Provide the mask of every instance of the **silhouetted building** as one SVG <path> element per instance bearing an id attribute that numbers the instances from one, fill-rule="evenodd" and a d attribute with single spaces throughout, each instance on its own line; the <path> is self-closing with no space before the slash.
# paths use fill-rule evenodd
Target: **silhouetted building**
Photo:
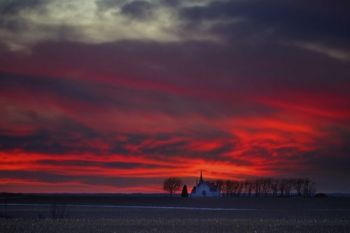
<path id="1" fill-rule="evenodd" d="M 201 171 L 200 175 L 199 182 L 196 183 L 196 186 L 194 186 L 191 192 L 191 197 L 219 197 L 220 195 L 220 191 L 215 183 L 207 181 L 204 181 L 202 171 Z"/>

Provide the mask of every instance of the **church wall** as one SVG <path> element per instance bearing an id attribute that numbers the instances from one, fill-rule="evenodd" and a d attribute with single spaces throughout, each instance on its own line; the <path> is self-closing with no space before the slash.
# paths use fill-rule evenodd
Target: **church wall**
<path id="1" fill-rule="evenodd" d="M 196 191 L 195 193 L 191 193 L 191 197 L 218 197 L 220 196 L 218 191 L 214 191 L 216 192 L 211 191 L 209 186 L 204 184 L 196 186 Z"/>

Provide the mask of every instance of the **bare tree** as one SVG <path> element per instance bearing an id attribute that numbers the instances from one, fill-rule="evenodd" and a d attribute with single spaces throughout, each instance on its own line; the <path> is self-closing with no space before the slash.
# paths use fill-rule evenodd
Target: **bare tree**
<path id="1" fill-rule="evenodd" d="M 262 180 L 260 179 L 258 179 L 254 181 L 253 184 L 253 189 L 255 193 L 256 198 L 257 197 L 261 195 L 262 184 Z"/>
<path id="2" fill-rule="evenodd" d="M 239 182 L 237 181 L 232 181 L 232 195 L 234 196 L 238 196 Z"/>
<path id="3" fill-rule="evenodd" d="M 316 183 L 315 182 L 311 182 L 309 189 L 309 195 L 310 197 L 314 196 L 317 190 L 316 187 Z"/>
<path id="4" fill-rule="evenodd" d="M 305 197 L 307 197 L 309 193 L 309 189 L 310 181 L 308 178 L 305 178 L 303 184 L 302 190 L 304 198 Z"/>
<path id="5" fill-rule="evenodd" d="M 272 179 L 270 178 L 263 178 L 265 179 L 261 179 L 262 193 L 265 195 L 263 196 L 268 196 L 269 193 L 271 189 Z"/>
<path id="6" fill-rule="evenodd" d="M 295 184 L 295 189 L 298 196 L 301 196 L 302 194 L 302 190 L 304 181 L 305 180 L 301 178 L 297 178 L 295 181 L 294 186 Z"/>
<path id="7" fill-rule="evenodd" d="M 291 196 L 291 192 L 294 186 L 294 180 L 296 179 L 288 178 L 290 179 L 285 179 L 285 194 L 288 198 L 289 197 Z"/>
<path id="8" fill-rule="evenodd" d="M 224 191 L 224 181 L 220 179 L 217 179 L 215 182 L 215 184 L 220 193 Z"/>
<path id="9" fill-rule="evenodd" d="M 271 182 L 271 188 L 272 196 L 275 197 L 278 195 L 279 185 L 279 180 L 275 179 L 274 178 Z"/>
<path id="10" fill-rule="evenodd" d="M 171 177 L 164 180 L 163 185 L 163 189 L 168 192 L 169 192 L 170 196 L 174 196 L 172 195 L 177 191 L 179 191 L 182 184 L 182 183 L 181 179 L 175 177 Z"/>
<path id="11" fill-rule="evenodd" d="M 251 197 L 253 188 L 253 182 L 251 181 L 246 181 L 246 191 L 249 197 Z"/>
<path id="12" fill-rule="evenodd" d="M 234 190 L 234 182 L 230 180 L 226 180 L 225 183 L 224 187 L 225 189 L 226 196 L 233 196 Z"/>
<path id="13" fill-rule="evenodd" d="M 238 184 L 238 188 L 236 190 L 236 196 L 239 197 L 240 197 L 243 191 L 245 183 L 244 181 L 239 181 Z"/>
<path id="14" fill-rule="evenodd" d="M 286 179 L 280 179 L 278 183 L 278 188 L 280 192 L 280 196 L 282 197 L 284 196 L 286 191 L 287 181 Z"/>
<path id="15" fill-rule="evenodd" d="M 303 196 L 306 197 L 310 197 L 316 192 L 315 183 L 310 180 L 309 178 L 305 178 L 303 184 L 303 189 L 302 187 L 303 192 Z"/>

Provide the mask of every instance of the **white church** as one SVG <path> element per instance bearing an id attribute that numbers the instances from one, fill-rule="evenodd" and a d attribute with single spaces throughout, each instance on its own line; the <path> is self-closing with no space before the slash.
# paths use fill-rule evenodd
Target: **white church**
<path id="1" fill-rule="evenodd" d="M 220 197 L 220 192 L 219 188 L 215 185 L 215 183 L 207 181 L 204 181 L 202 173 L 202 170 L 200 174 L 199 183 L 198 180 L 196 184 L 193 188 L 191 192 L 191 197 Z"/>

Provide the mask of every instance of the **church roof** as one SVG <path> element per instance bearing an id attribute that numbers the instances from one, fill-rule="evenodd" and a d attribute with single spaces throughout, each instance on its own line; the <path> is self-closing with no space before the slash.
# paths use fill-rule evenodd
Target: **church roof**
<path id="1" fill-rule="evenodd" d="M 195 192 L 196 188 L 203 185 L 208 186 L 211 192 L 216 192 L 218 189 L 217 185 L 215 183 L 208 181 L 204 181 L 202 171 L 202 169 L 200 173 L 200 178 L 198 183 L 193 188 L 192 192 Z"/>

